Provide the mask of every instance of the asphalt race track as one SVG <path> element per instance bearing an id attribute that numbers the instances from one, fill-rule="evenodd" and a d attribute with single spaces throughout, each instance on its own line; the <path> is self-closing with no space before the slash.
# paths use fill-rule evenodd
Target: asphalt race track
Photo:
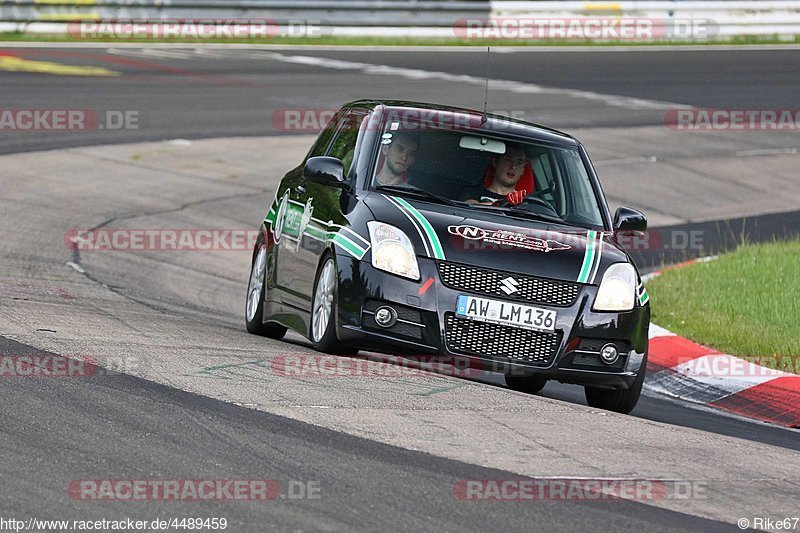
<path id="1" fill-rule="evenodd" d="M 22 399 L 30 410 L 41 413 L 35 421 L 17 416 L 3 415 L 5 459 L 4 480 L 21 479 L 20 486 L 4 490 L 3 508 L 14 516 L 46 516 L 77 520 L 117 519 L 135 513 L 137 518 L 184 516 L 227 517 L 230 531 L 253 531 L 262 523 L 267 530 L 331 530 L 386 529 L 430 530 L 432 523 L 443 530 L 492 530 L 500 524 L 511 530 L 527 530 L 533 522 L 552 528 L 588 530 L 601 523 L 613 529 L 624 520 L 626 529 L 634 531 L 652 527 L 655 520 L 663 531 L 726 530 L 725 524 L 631 502 L 571 502 L 568 513 L 558 504 L 532 505 L 528 502 L 504 502 L 503 507 L 486 502 L 463 502 L 453 497 L 452 486 L 461 479 L 516 479 L 508 473 L 381 444 L 251 409 L 246 409 L 122 374 L 112 377 L 57 381 L 50 387 L 35 379 L 17 380 L 1 390 L 4 405 L 18 405 Z M 132 510 L 128 501 L 111 506 L 66 500 L 59 490 L 79 475 L 102 478 L 111 463 L 118 478 L 147 479 L 154 472 L 167 479 L 195 478 L 200 471 L 208 479 L 261 477 L 278 481 L 283 493 L 277 500 L 254 504 L 163 502 Z M 303 479 L 318 488 L 319 498 L 293 500 L 289 485 Z M 31 350 L 5 340 L 3 350 Z M 32 468 L 39 458 L 51 458 L 49 466 Z"/>
<path id="2" fill-rule="evenodd" d="M 287 110 L 326 110 L 360 97 L 393 97 L 481 106 L 483 51 L 396 51 L 166 47 L 0 47 L 0 109 L 89 109 L 101 118 L 133 111 L 136 127 L 44 132 L 0 130 L 0 273 L 0 353 L 87 356 L 120 374 L 95 369 L 82 379 L 8 378 L 0 382 L 2 450 L 0 515 L 57 519 L 227 517 L 230 531 L 465 530 L 593 529 L 732 531 L 738 518 L 796 516 L 800 481 L 800 433 L 740 419 L 655 396 L 644 395 L 631 417 L 586 408 L 581 388 L 549 383 L 539 397 L 506 390 L 496 375 L 476 380 L 398 372 L 396 365 L 374 362 L 380 376 L 291 379 L 273 371 L 276 358 L 315 355 L 298 335 L 279 342 L 246 334 L 242 315 L 250 252 L 101 252 L 76 255 L 65 245 L 65 233 L 74 228 L 256 228 L 279 179 L 306 152 L 314 133 L 276 120 Z M 795 108 L 800 67 L 796 48 L 735 51 L 500 51 L 492 55 L 489 107 L 570 131 L 588 145 L 611 203 L 642 208 L 657 228 L 703 229 L 705 248 L 679 251 L 694 256 L 714 247 L 709 221 L 738 217 L 782 227 L 767 235 L 791 235 L 799 200 L 797 132 L 681 132 L 664 126 L 666 112 L 693 107 L 752 109 Z M 632 501 L 462 501 L 454 488 L 463 480 L 518 479 L 523 475 L 543 478 L 642 479 L 689 483 L 703 489 L 686 498 L 662 497 Z M 70 481 L 84 479 L 275 479 L 282 495 L 268 502 L 101 502 L 74 500 L 67 491 Z M 319 487 L 319 498 L 291 497 L 289 486 Z"/>
<path id="3" fill-rule="evenodd" d="M 310 48 L 291 49 L 251 48 L 231 52 L 230 48 L 163 46 L 157 48 L 136 46 L 110 48 L 94 45 L 69 48 L 33 48 L 23 45 L 1 49 L 25 60 L 100 67 L 122 75 L 116 76 L 44 76 L 23 71 L 11 75 L 1 69 L 3 105 L 8 108 L 34 108 L 57 103 L 86 106 L 96 110 L 135 110 L 139 112 L 138 130 L 92 131 L 64 135 L 57 132 L 33 135 L 0 134 L 0 153 L 70 146 L 170 139 L 284 134 L 271 125 L 271 112 L 282 109 L 336 109 L 344 101 L 372 97 L 426 100 L 480 108 L 484 102 L 485 49 L 466 49 L 455 51 L 321 51 Z M 595 128 L 663 124 L 664 110 L 597 105 L 598 100 L 556 98 L 571 91 L 672 103 L 706 108 L 764 109 L 791 108 L 796 104 L 796 88 L 800 82 L 800 58 L 795 48 L 767 50 L 709 51 L 576 51 L 553 49 L 527 52 L 493 49 L 490 65 L 490 78 L 556 89 L 556 93 L 490 91 L 489 110 L 522 113 L 523 118 L 566 130 L 587 126 Z M 475 86 L 463 82 L 425 83 L 425 77 L 399 84 L 393 76 L 369 76 L 366 85 L 361 70 L 334 61 L 368 64 L 480 78 Z M 310 67 L 306 58 L 322 60 Z"/>

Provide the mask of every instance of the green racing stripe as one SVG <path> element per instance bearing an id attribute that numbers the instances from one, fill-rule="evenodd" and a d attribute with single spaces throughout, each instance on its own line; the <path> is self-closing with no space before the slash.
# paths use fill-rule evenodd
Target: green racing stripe
<path id="1" fill-rule="evenodd" d="M 398 204 L 420 224 L 430 245 L 432 253 L 435 259 L 445 260 L 445 254 L 441 243 L 437 234 L 426 217 L 419 212 L 416 208 L 401 197 L 394 196 L 390 197 Z"/>
<path id="2" fill-rule="evenodd" d="M 277 212 L 277 199 L 271 206 L 264 220 L 265 224 L 271 227 L 275 227 L 275 220 Z"/>
<path id="3" fill-rule="evenodd" d="M 649 296 L 644 285 L 640 285 L 640 290 L 639 299 L 640 305 L 644 306 L 649 300 Z"/>
<path id="4" fill-rule="evenodd" d="M 577 281 L 579 283 L 587 283 L 591 273 L 596 253 L 596 236 L 597 232 L 593 230 L 589 230 L 587 234 L 586 248 L 580 272 Z"/>
<path id="5" fill-rule="evenodd" d="M 325 222 L 312 217 L 304 229 L 302 236 L 290 231 L 294 226 L 287 226 L 284 230 L 285 236 L 297 241 L 305 236 L 324 242 L 331 242 L 347 253 L 360 260 L 366 254 L 370 247 L 370 243 L 360 235 L 351 229 L 335 224 Z M 276 219 L 280 203 L 276 196 L 264 220 L 265 224 L 274 231 L 276 224 Z M 288 200 L 287 214 L 292 209 L 297 210 L 303 205 L 293 200 Z M 351 232 L 350 237 L 344 232 Z"/>
<path id="6" fill-rule="evenodd" d="M 332 235 L 331 241 L 338 246 L 351 255 L 360 260 L 366 254 L 367 250 L 363 248 L 355 242 L 344 235 L 343 235 L 341 231 Z M 328 234 L 331 235 L 332 231 Z"/>

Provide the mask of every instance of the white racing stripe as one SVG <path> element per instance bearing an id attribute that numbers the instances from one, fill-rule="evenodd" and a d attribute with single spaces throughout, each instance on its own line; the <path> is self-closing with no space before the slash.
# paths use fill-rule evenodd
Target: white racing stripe
<path id="1" fill-rule="evenodd" d="M 389 196 L 384 194 L 383 196 L 393 205 L 410 221 L 412 225 L 416 230 L 419 235 L 425 249 L 426 253 L 428 257 L 433 257 L 430 247 L 426 238 L 423 230 L 420 226 L 417 220 L 416 220 L 400 205 L 392 198 Z"/>
<path id="2" fill-rule="evenodd" d="M 595 254 L 594 264 L 588 281 L 589 284 L 594 284 L 599 267 L 602 260 L 602 255 L 604 242 L 603 237 L 603 232 L 599 232 L 597 239 L 597 248 Z"/>

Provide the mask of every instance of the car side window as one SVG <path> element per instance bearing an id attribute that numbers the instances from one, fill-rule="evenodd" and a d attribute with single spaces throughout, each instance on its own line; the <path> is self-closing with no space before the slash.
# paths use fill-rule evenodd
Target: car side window
<path id="1" fill-rule="evenodd" d="M 557 190 L 556 181 L 556 177 L 553 171 L 553 163 L 547 151 L 533 155 L 530 159 L 536 182 L 536 190 L 541 191 L 548 191 L 541 195 L 542 199 L 550 203 L 562 217 L 564 213 L 564 202 L 556 194 Z"/>
<path id="2" fill-rule="evenodd" d="M 337 123 L 338 125 L 340 115 L 336 114 L 324 127 L 308 154 L 306 159 L 313 157 L 326 155 L 327 150 L 334 135 L 337 131 Z"/>
<path id="3" fill-rule="evenodd" d="M 358 111 L 351 111 L 342 118 L 338 127 L 337 127 L 335 136 L 332 141 L 327 155 L 342 160 L 345 171 L 347 177 L 351 168 L 355 152 L 356 144 L 360 127 L 362 122 L 365 117 L 365 113 Z"/>

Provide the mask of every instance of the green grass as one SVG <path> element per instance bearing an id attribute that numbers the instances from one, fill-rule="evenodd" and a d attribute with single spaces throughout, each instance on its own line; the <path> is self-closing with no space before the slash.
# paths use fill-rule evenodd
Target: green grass
<path id="1" fill-rule="evenodd" d="M 752 45 L 795 44 L 800 43 L 800 36 L 781 37 L 777 35 L 767 36 L 742 36 L 725 39 L 702 41 L 679 40 L 667 41 L 583 41 L 562 39 L 544 40 L 491 39 L 425 38 L 338 37 L 330 36 L 308 37 L 279 37 L 260 39 L 136 39 L 89 38 L 76 39 L 67 34 L 47 34 L 20 32 L 0 32 L 0 42 L 51 42 L 58 43 L 81 42 L 94 42 L 105 43 L 118 42 L 141 43 L 153 42 L 166 43 L 179 43 L 190 45 L 201 43 L 212 43 L 265 44 L 291 46 L 296 45 L 341 45 L 374 46 L 557 46 L 620 46 L 701 45 Z"/>
<path id="2" fill-rule="evenodd" d="M 761 365 L 800 374 L 800 271 L 800 240 L 740 246 L 735 252 L 720 256 L 718 260 L 668 271 L 647 283 L 647 290 L 651 297 L 652 321 L 680 335 L 723 352 L 744 357 Z"/>

